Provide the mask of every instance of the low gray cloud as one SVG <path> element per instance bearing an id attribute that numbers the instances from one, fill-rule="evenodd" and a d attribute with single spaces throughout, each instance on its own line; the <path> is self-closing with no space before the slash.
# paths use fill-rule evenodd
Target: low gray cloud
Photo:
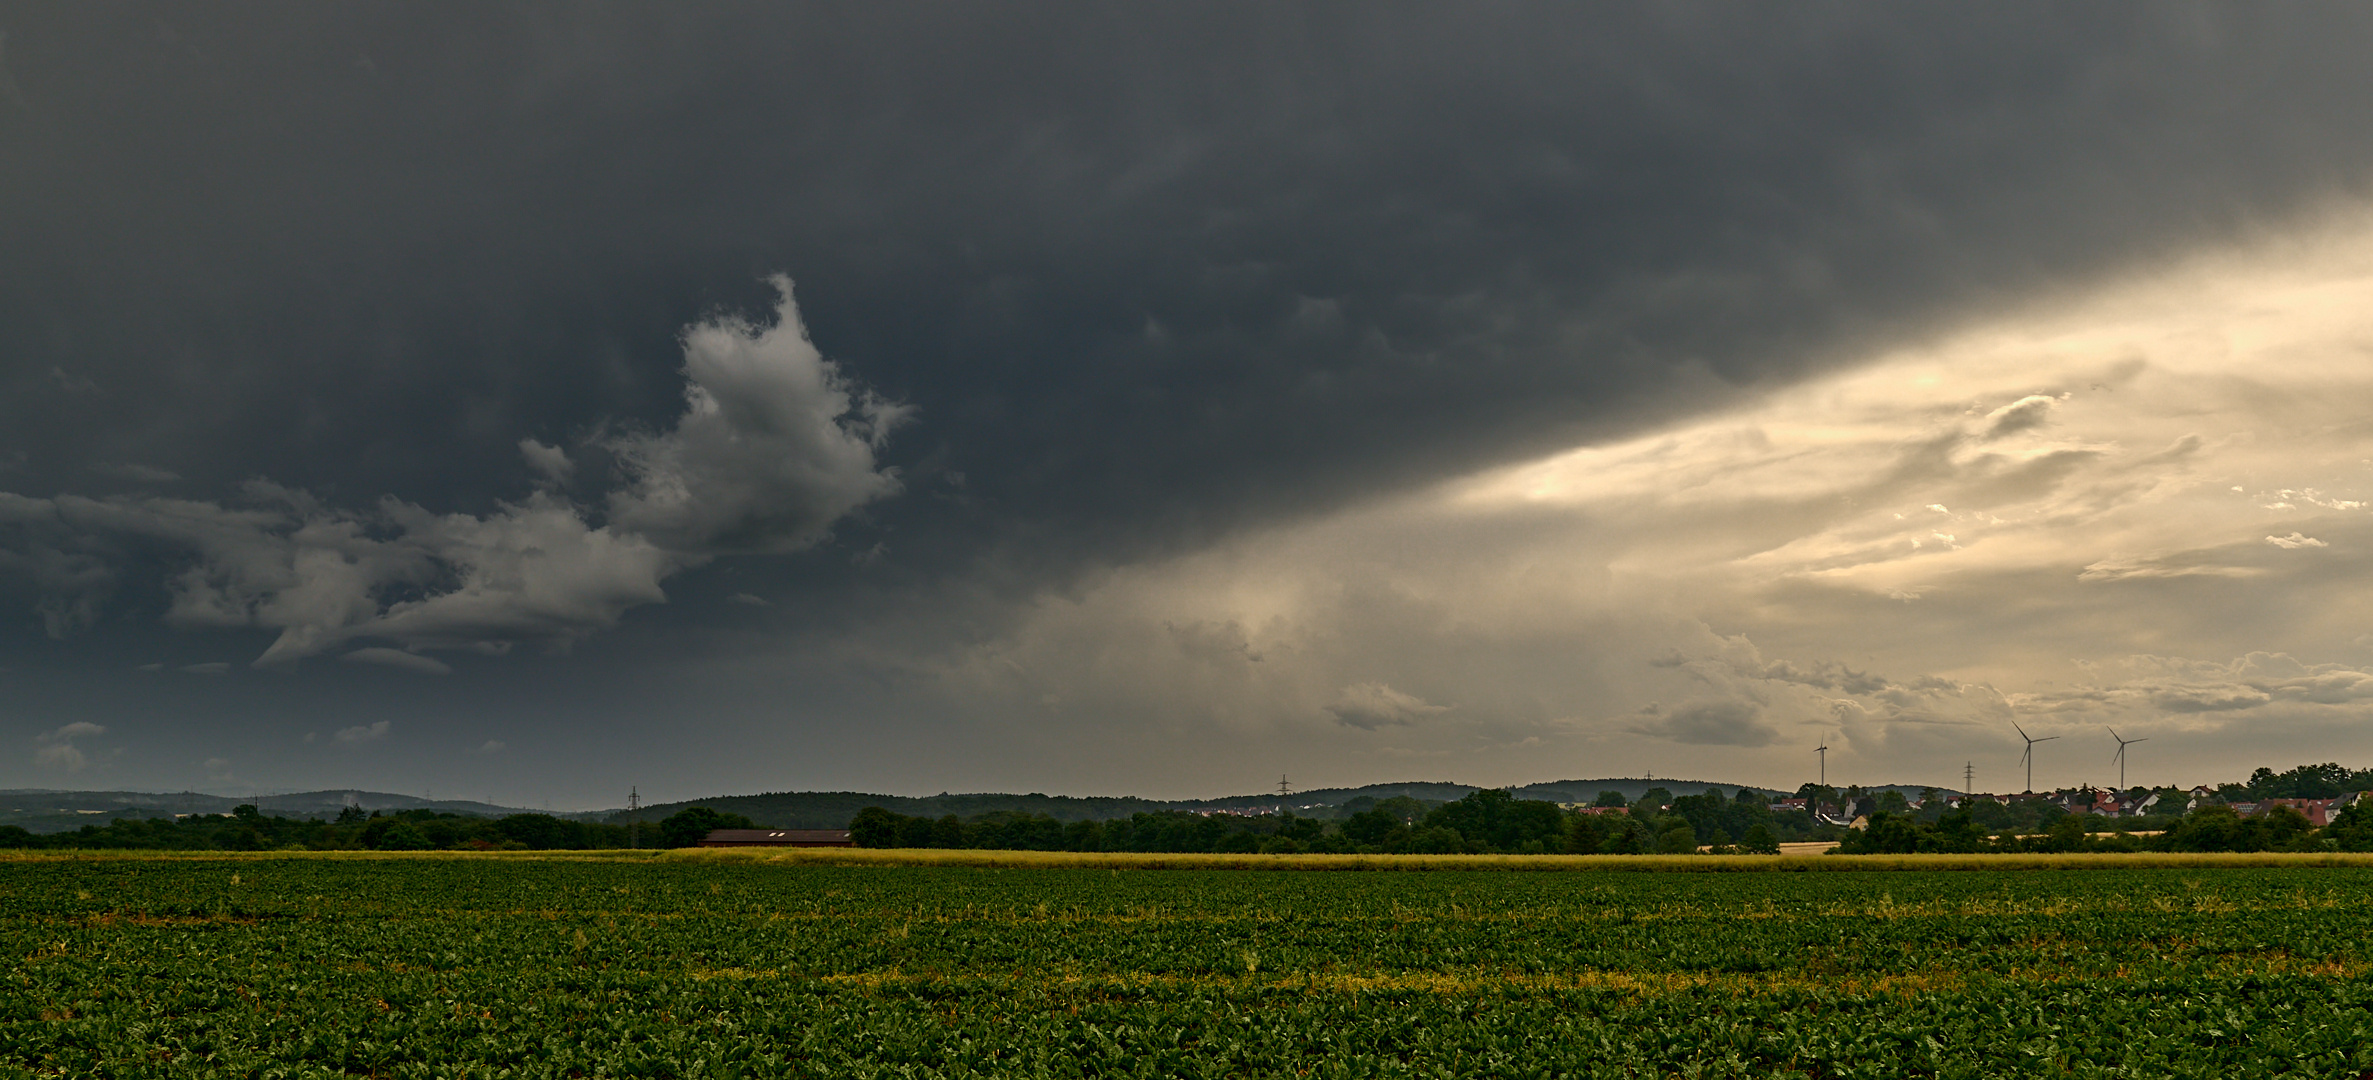
<path id="1" fill-rule="evenodd" d="M 1450 711 L 1448 706 L 1436 705 L 1383 683 L 1367 682 L 1344 686 L 1334 701 L 1324 707 L 1342 725 L 1372 731 L 1387 727 L 1408 725 Z"/>
<path id="2" fill-rule="evenodd" d="M 2144 654 L 2128 657 L 2117 666 L 2125 669 L 2126 678 L 2098 678 L 2110 672 L 2108 666 L 2095 666 L 2096 680 L 2087 686 L 2017 694 L 2016 707 L 2021 714 L 2077 716 L 2104 721 L 2146 722 L 2160 716 L 2181 718 L 2194 723 L 2223 723 L 2218 719 L 2273 710 L 2328 709 L 2347 716 L 2373 699 L 2373 670 L 2340 663 L 2307 664 L 2285 653 L 2257 652 L 2223 662 Z"/>
<path id="3" fill-rule="evenodd" d="M 2210 685 L 2186 685 L 2149 690 L 2149 703 L 2154 708 L 2173 713 L 2223 712 L 2254 708 L 2272 702 L 2272 696 L 2250 687 Z"/>
<path id="4" fill-rule="evenodd" d="M 338 730 L 334 735 L 335 740 L 342 744 L 355 745 L 377 741 L 386 738 L 391 728 L 391 722 L 382 720 L 366 725 L 354 725 Z"/>
<path id="5" fill-rule="evenodd" d="M 375 646 L 355 650 L 342 655 L 342 660 L 396 668 L 434 675 L 449 675 L 453 669 L 448 665 L 431 657 L 401 650 Z"/>
<path id="6" fill-rule="evenodd" d="M 135 463 L 104 463 L 91 466 L 90 472 L 109 478 L 150 485 L 175 482 L 181 479 L 179 474 L 168 470 Z"/>
<path id="7" fill-rule="evenodd" d="M 2031 395 L 1987 413 L 1980 439 L 1990 441 L 2044 426 L 2050 420 L 2052 409 L 2060 399 L 2050 395 Z"/>
<path id="8" fill-rule="evenodd" d="M 1733 700 L 1705 700 L 1688 702 L 1653 714 L 1653 719 L 1636 727 L 1638 733 L 1689 745 L 1755 747 L 1769 746 L 1780 738 L 1778 730 L 1764 720 L 1762 707 L 1752 702 Z"/>

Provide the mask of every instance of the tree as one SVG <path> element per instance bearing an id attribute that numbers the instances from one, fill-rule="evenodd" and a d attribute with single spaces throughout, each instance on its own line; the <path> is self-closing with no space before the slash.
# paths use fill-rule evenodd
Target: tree
<path id="1" fill-rule="evenodd" d="M 852 845 L 864 848 L 886 848 L 898 846 L 899 816 L 879 806 L 869 806 L 860 810 L 849 822 Z"/>
<path id="2" fill-rule="evenodd" d="M 1936 850 L 1953 853 L 1973 853 L 1979 851 L 1988 838 L 1975 821 L 1968 804 L 1944 816 L 1935 825 L 1935 840 Z"/>
<path id="3" fill-rule="evenodd" d="M 1662 787 L 1650 787 L 1631 807 L 1631 813 L 1637 819 L 1646 822 L 1661 814 L 1665 808 L 1673 802 L 1673 797 L 1670 791 Z"/>
<path id="4" fill-rule="evenodd" d="M 1908 819 L 1886 811 L 1878 811 L 1871 815 L 1866 829 L 1850 831 L 1837 848 L 1843 854 L 1898 854 L 1917 852 L 1920 839 L 1918 827 Z"/>
<path id="5" fill-rule="evenodd" d="M 1767 825 L 1759 822 L 1749 827 L 1739 846 L 1744 853 L 1755 854 L 1779 854 L 1779 849 L 1777 840 Z"/>
<path id="6" fill-rule="evenodd" d="M 1459 853 L 1465 849 L 1465 843 L 1457 832 L 1443 826 L 1429 826 L 1416 832 L 1410 839 L 1410 847 L 1414 852 L 1429 854 L 1446 854 Z"/>
<path id="7" fill-rule="evenodd" d="M 2084 851 L 2088 838 L 2083 817 L 2068 813 L 2052 824 L 2047 831 L 2042 847 L 2043 851 L 2061 853 Z"/>
<path id="8" fill-rule="evenodd" d="M 2202 807 L 2188 815 L 2167 832 L 2165 840 L 2171 850 L 2190 852 L 2251 851 L 2249 832 L 2245 823 L 2231 807 L 2219 803 Z"/>
<path id="9" fill-rule="evenodd" d="M 1426 826 L 1448 828 L 1460 834 L 1465 840 L 1497 851 L 1516 851 L 1530 844 L 1562 844 L 1565 815 L 1552 803 L 1518 799 L 1503 789 L 1480 789 L 1430 812 L 1423 821 Z"/>
<path id="10" fill-rule="evenodd" d="M 2356 775 L 2336 762 L 2319 765 L 2301 765 L 2279 774 L 2261 767 L 2251 775 L 2249 786 L 2257 798 L 2330 798 L 2349 790 Z"/>
<path id="11" fill-rule="evenodd" d="M 1402 820 L 1381 809 L 1373 809 L 1350 815 L 1340 827 L 1344 836 L 1359 844 L 1373 846 L 1384 846 L 1392 842 L 1397 834 L 1405 833 L 1408 827 Z"/>
<path id="12" fill-rule="evenodd" d="M 1576 813 L 1566 816 L 1564 851 L 1574 854 L 1592 854 L 1602 852 L 1613 829 L 1625 823 L 1623 819 L 1612 816 Z"/>
<path id="13" fill-rule="evenodd" d="M 701 806 L 693 806 L 678 811 L 658 823 L 661 847 L 678 848 L 697 846 L 711 831 L 719 829 L 749 829 L 758 827 L 748 817 L 738 814 L 726 814 Z"/>
<path id="14" fill-rule="evenodd" d="M 393 823 L 380 835 L 376 848 L 380 850 L 400 851 L 433 849 L 435 845 L 430 838 L 411 822 L 388 818 Z"/>
<path id="15" fill-rule="evenodd" d="M 2373 800 L 2360 799 L 2343 808 L 2329 827 L 2330 836 L 2342 851 L 2373 851 Z"/>
<path id="16" fill-rule="evenodd" d="M 1599 807 L 1622 808 L 1627 806 L 1628 802 L 1619 791 L 1611 790 L 1601 790 L 1592 805 Z"/>
<path id="17" fill-rule="evenodd" d="M 1376 803 L 1374 809 L 1385 814 L 1402 823 L 1413 827 L 1426 816 L 1430 805 L 1425 802 L 1409 796 L 1397 796 Z"/>

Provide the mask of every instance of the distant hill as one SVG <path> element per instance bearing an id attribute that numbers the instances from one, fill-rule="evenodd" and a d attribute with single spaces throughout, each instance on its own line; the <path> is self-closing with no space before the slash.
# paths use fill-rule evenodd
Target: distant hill
<path id="1" fill-rule="evenodd" d="M 404 795 L 348 789 L 237 797 L 195 792 L 163 793 L 120 791 L 65 791 L 42 789 L 0 789 L 0 825 L 13 825 L 38 833 L 62 832 L 92 824 L 103 825 L 119 817 L 152 817 L 187 814 L 223 814 L 240 805 L 252 804 L 268 815 L 298 818 L 331 818 L 350 805 L 369 811 L 432 810 L 478 816 L 501 816 L 514 813 L 542 813 L 466 800 L 432 800 Z"/>
<path id="2" fill-rule="evenodd" d="M 617 810 L 601 815 L 598 820 L 620 824 L 636 821 L 657 821 L 687 807 L 696 806 L 747 816 L 763 828 L 845 828 L 857 811 L 876 805 L 903 815 L 937 817 L 951 814 L 964 818 L 1001 811 L 1048 815 L 1062 821 L 1106 820 L 1174 808 L 1174 804 L 1132 797 L 1079 797 L 1036 794 L 944 794 L 927 797 L 907 797 L 851 792 L 782 792 L 751 795 L 730 795 L 647 805 L 636 811 Z"/>
<path id="3" fill-rule="evenodd" d="M 858 811 L 873 805 L 907 816 L 968 818 L 992 812 L 1043 814 L 1061 821 L 1109 820 L 1143 812 L 1281 807 L 1304 817 L 1336 818 L 1353 799 L 1415 798 L 1432 804 L 1453 801 L 1479 789 L 1474 785 L 1438 781 L 1381 783 L 1352 788 L 1321 788 L 1287 794 L 1252 794 L 1193 800 L 1157 800 L 1124 796 L 1088 797 L 978 793 L 914 797 L 848 792 L 781 792 L 750 795 L 725 795 L 644 806 L 637 811 L 615 810 L 588 816 L 606 822 L 657 821 L 693 805 L 746 816 L 763 828 L 843 828 Z M 1733 796 L 1742 786 L 1697 780 L 1619 778 L 1544 782 L 1508 788 L 1519 798 L 1558 802 L 1591 802 L 1606 789 L 1621 792 L 1627 800 L 1634 800 L 1659 786 L 1677 795 L 1697 795 L 1714 786 Z M 1922 787 L 1891 785 L 1895 789 L 1916 797 Z M 1766 795 L 1790 794 L 1766 788 L 1748 788 Z"/>
<path id="4" fill-rule="evenodd" d="M 253 804 L 268 815 L 328 819 L 351 805 L 367 811 L 429 810 L 490 817 L 519 813 L 550 813 L 555 817 L 612 822 L 657 821 L 692 805 L 745 815 L 761 826 L 776 828 L 843 828 L 860 809 L 876 805 L 903 815 L 970 818 L 992 812 L 1043 814 L 1061 821 L 1109 820 L 1146 812 L 1282 808 L 1305 817 L 1340 818 L 1353 800 L 1410 797 L 1430 804 L 1453 801 L 1480 788 L 1448 781 L 1404 781 L 1352 787 L 1181 800 L 1159 800 L 1128 796 L 1063 796 L 1039 794 L 974 793 L 911 797 L 853 792 L 789 792 L 719 796 L 644 806 L 632 814 L 624 809 L 558 813 L 465 800 L 433 800 L 398 794 L 347 789 L 251 796 L 227 796 L 196 792 L 68 791 L 45 789 L 0 789 L 0 825 L 14 825 L 38 833 L 62 832 L 123 817 L 226 813 L 240 804 Z M 1615 790 L 1634 801 L 1652 787 L 1662 787 L 1676 795 L 1696 795 L 1714 786 L 1734 795 L 1740 786 L 1695 780 L 1618 778 L 1543 782 L 1508 788 L 1519 798 L 1572 803 L 1594 801 L 1600 791 Z M 1923 788 L 1913 785 L 1867 787 L 1872 792 L 1891 788 L 1916 797 Z M 1774 789 L 1750 788 L 1768 794 Z"/>

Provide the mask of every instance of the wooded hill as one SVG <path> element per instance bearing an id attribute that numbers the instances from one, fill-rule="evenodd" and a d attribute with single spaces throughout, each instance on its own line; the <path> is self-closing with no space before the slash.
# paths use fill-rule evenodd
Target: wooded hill
<path id="1" fill-rule="evenodd" d="M 1345 816 L 1371 803 L 1404 796 L 1432 804 L 1449 803 L 1481 788 L 1475 785 L 1446 782 L 1393 782 L 1350 788 L 1320 788 L 1279 796 L 1275 793 L 1196 800 L 1157 800 L 1126 796 L 1090 797 L 980 793 L 909 797 L 851 792 L 788 792 L 714 797 L 648 805 L 635 812 L 617 811 L 600 816 L 603 822 L 657 821 L 692 805 L 745 816 L 764 828 L 843 828 L 862 809 L 873 805 L 903 816 L 936 818 L 951 815 L 964 819 L 997 812 L 1047 816 L 1061 822 L 1119 820 L 1138 813 L 1282 808 L 1302 817 L 1328 819 Z M 1602 791 L 1615 790 L 1634 801 L 1651 788 L 1663 788 L 1675 795 L 1694 795 L 1714 786 L 1735 793 L 1740 786 L 1695 780 L 1629 778 L 1546 782 L 1507 788 L 1519 799 L 1559 802 L 1590 802 Z M 1769 795 L 1771 789 L 1749 788 Z"/>

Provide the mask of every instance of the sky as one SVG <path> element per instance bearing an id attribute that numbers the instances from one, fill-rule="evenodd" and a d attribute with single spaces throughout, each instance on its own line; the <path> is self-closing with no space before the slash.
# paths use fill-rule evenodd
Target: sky
<path id="1" fill-rule="evenodd" d="M 2130 784 L 2207 784 L 2313 761 L 2373 767 L 2373 91 L 2373 13 L 2356 7 L 1735 5 L 1049 4 L 981 8 L 892 2 L 837 5 L 0 4 L 0 787 L 261 792 L 353 787 L 567 810 L 762 790 L 999 791 L 1192 797 L 1414 779 L 1490 784 L 1648 774 L 1791 788 L 1809 780 L 2025 789 L 2020 729 L 2035 737 L 2035 787 L 2118 782 L 2117 737 Z"/>

